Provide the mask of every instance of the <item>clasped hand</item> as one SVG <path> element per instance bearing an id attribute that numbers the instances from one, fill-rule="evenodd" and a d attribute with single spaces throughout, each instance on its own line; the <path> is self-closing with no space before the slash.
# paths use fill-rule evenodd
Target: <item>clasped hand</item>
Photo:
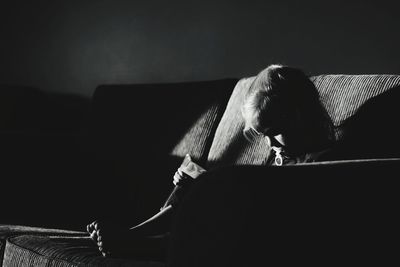
<path id="1" fill-rule="evenodd" d="M 173 183 L 175 186 L 179 184 L 180 184 L 184 183 L 182 182 L 189 179 L 194 179 L 185 173 L 183 172 L 182 171 L 179 167 L 178 169 L 175 173 L 173 177 Z"/>

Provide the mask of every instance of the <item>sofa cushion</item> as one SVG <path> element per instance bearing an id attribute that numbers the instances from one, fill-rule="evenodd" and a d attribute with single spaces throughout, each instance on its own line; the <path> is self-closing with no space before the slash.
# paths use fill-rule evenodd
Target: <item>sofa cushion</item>
<path id="1" fill-rule="evenodd" d="M 400 76 L 396 75 L 322 75 L 310 77 L 319 92 L 321 101 L 330 116 L 335 128 L 336 137 L 339 141 L 343 138 L 345 130 L 343 126 L 368 100 L 389 91 L 391 89 L 395 90 L 400 84 Z M 232 94 L 220 123 L 216 131 L 215 137 L 211 147 L 208 159 L 209 168 L 222 165 L 242 165 L 246 164 L 257 165 L 262 165 L 268 156 L 268 150 L 264 141 L 260 138 L 251 143 L 246 140 L 242 134 L 244 124 L 240 110 L 241 105 L 245 95 L 255 77 L 249 77 L 239 80 Z"/>
<path id="2" fill-rule="evenodd" d="M 69 236 L 39 236 L 21 235 L 23 236 L 12 237 L 7 240 L 3 262 L 4 266 L 55 266 L 59 267 L 76 266 L 150 266 L 155 267 L 164 266 L 162 262 L 148 261 L 142 261 L 102 257 L 97 248 L 90 238 Z"/>
<path id="3" fill-rule="evenodd" d="M 11 236 L 25 234 L 52 234 L 73 235 L 86 235 L 86 232 L 80 231 L 74 231 L 61 229 L 45 228 L 28 226 L 20 225 L 9 225 L 1 224 L 0 227 L 0 240 L 4 240 L 9 237 Z"/>
<path id="4" fill-rule="evenodd" d="M 116 159 L 133 159 L 141 163 L 147 161 L 143 156 L 171 155 L 183 158 L 187 152 L 197 161 L 205 162 L 214 133 L 230 95 L 237 81 L 235 78 L 213 81 L 159 84 L 113 85 L 102 85 L 97 88 L 93 97 L 91 131 L 95 139 L 94 147 L 99 156 Z"/>
<path id="5" fill-rule="evenodd" d="M 390 89 L 400 85 L 400 75 L 320 75 L 311 77 L 311 78 L 319 92 L 322 103 L 333 121 L 334 126 L 340 126 L 345 121 L 355 114 L 364 103 L 370 99 L 385 92 Z"/>
<path id="6" fill-rule="evenodd" d="M 400 75 L 381 75 L 325 75 L 313 76 L 311 78 L 319 92 L 321 100 L 335 127 L 335 132 L 337 140 L 342 140 L 348 133 L 349 128 L 345 123 L 355 115 L 366 102 L 375 97 L 396 88 L 400 85 Z"/>
<path id="7" fill-rule="evenodd" d="M 44 228 L 27 226 L 19 225 L 0 225 L 0 267 L 2 262 L 6 240 L 8 237 L 25 234 L 36 235 L 53 235 L 57 234 L 66 236 L 69 235 L 79 236 L 80 235 L 88 235 L 83 232 L 66 230 L 60 229 Z"/>
<path id="8" fill-rule="evenodd" d="M 260 139 L 255 139 L 254 142 L 249 142 L 243 135 L 244 120 L 243 122 L 240 108 L 244 97 L 250 85 L 254 79 L 254 77 L 240 79 L 236 85 L 233 91 L 225 111 L 216 131 L 214 139 L 209 154 L 207 168 L 211 169 L 222 164 L 232 164 L 237 165 L 248 164 L 261 165 L 268 156 L 269 151 L 264 140 Z"/>

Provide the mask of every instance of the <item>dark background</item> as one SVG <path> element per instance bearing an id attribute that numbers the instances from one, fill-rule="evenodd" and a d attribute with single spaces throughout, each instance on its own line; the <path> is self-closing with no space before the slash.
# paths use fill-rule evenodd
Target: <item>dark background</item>
<path id="1" fill-rule="evenodd" d="M 48 0 L 24 1 L 2 1 L 0 11 L 0 83 L 5 84 L 30 86 L 53 92 L 91 96 L 97 85 L 107 83 L 137 83 L 191 81 L 251 76 L 270 63 L 282 63 L 300 67 L 310 74 L 335 73 L 383 73 L 398 74 L 400 69 L 400 44 L 399 33 L 400 17 L 394 1 L 322 1 L 318 0 L 308 1 L 220 1 L 104 0 L 89 0 L 71 1 Z"/>
<path id="2" fill-rule="evenodd" d="M 2 181 L 2 197 L 8 204 L 1 207 L 2 217 L 0 223 L 14 223 L 79 229 L 102 214 L 124 212 L 127 207 L 143 212 L 141 216 L 128 210 L 137 219 L 148 217 L 162 201 L 146 194 L 155 188 L 151 179 L 132 179 L 139 172 L 129 156 L 141 158 L 141 154 L 125 145 L 127 139 L 133 143 L 137 140 L 125 132 L 126 139 L 121 139 L 121 132 L 104 122 L 105 114 L 113 123 L 114 117 L 108 112 L 120 108 L 119 102 L 110 107 L 109 91 L 102 101 L 89 101 L 96 87 L 102 84 L 158 83 L 209 80 L 252 76 L 271 63 L 281 63 L 300 67 L 311 75 L 331 73 L 364 74 L 381 73 L 400 74 L 400 46 L 399 31 L 400 19 L 395 1 L 291 1 L 225 1 L 99 0 L 23 0 L 19 1 L 2 1 L 0 7 L 0 174 Z M 136 133 L 137 120 L 129 121 L 133 113 L 124 112 L 127 105 L 121 107 L 125 117 L 116 120 Z M 125 153 L 108 153 L 105 147 L 115 145 L 115 140 L 124 145 Z M 157 182 L 160 199 L 164 200 L 168 193 Z M 154 177 L 168 177 L 175 171 L 157 166 L 167 174 Z M 105 129 L 115 133 L 114 139 L 103 136 Z M 132 188 L 140 190 L 146 185 L 144 192 L 133 194 Z M 172 187 L 169 179 L 162 179 L 166 186 Z M 136 203 L 135 207 L 119 203 Z M 110 192 L 119 192 L 108 199 Z M 150 91 L 144 91 L 139 95 L 146 95 Z M 118 91 L 113 91 L 118 101 Z M 178 165 L 168 164 L 171 169 Z"/>

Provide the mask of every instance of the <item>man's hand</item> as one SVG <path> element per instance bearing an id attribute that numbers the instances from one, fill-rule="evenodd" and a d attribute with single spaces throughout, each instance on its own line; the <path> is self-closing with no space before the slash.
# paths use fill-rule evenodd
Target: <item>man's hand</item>
<path id="1" fill-rule="evenodd" d="M 182 172 L 180 168 L 178 168 L 178 169 L 175 173 L 173 177 L 173 183 L 175 186 L 179 184 L 180 182 L 181 184 L 183 180 L 188 179 L 194 179 L 192 178 L 188 175 L 183 172 Z"/>

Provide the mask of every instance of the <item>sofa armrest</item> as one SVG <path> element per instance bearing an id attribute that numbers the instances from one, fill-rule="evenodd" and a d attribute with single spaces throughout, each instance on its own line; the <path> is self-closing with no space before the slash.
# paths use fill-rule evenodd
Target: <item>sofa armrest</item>
<path id="1" fill-rule="evenodd" d="M 272 263 L 327 262 L 335 261 L 339 263 L 349 256 L 354 260 L 370 261 L 380 259 L 387 253 L 388 258 L 396 256 L 390 253 L 394 240 L 392 236 L 398 224 L 394 211 L 398 202 L 397 190 L 399 183 L 397 177 L 400 167 L 400 159 L 390 160 L 328 162 L 282 167 L 256 167 L 252 166 L 232 167 L 211 172 L 196 182 L 178 210 L 173 226 L 170 256 L 171 266 L 254 266 L 264 262 Z"/>

